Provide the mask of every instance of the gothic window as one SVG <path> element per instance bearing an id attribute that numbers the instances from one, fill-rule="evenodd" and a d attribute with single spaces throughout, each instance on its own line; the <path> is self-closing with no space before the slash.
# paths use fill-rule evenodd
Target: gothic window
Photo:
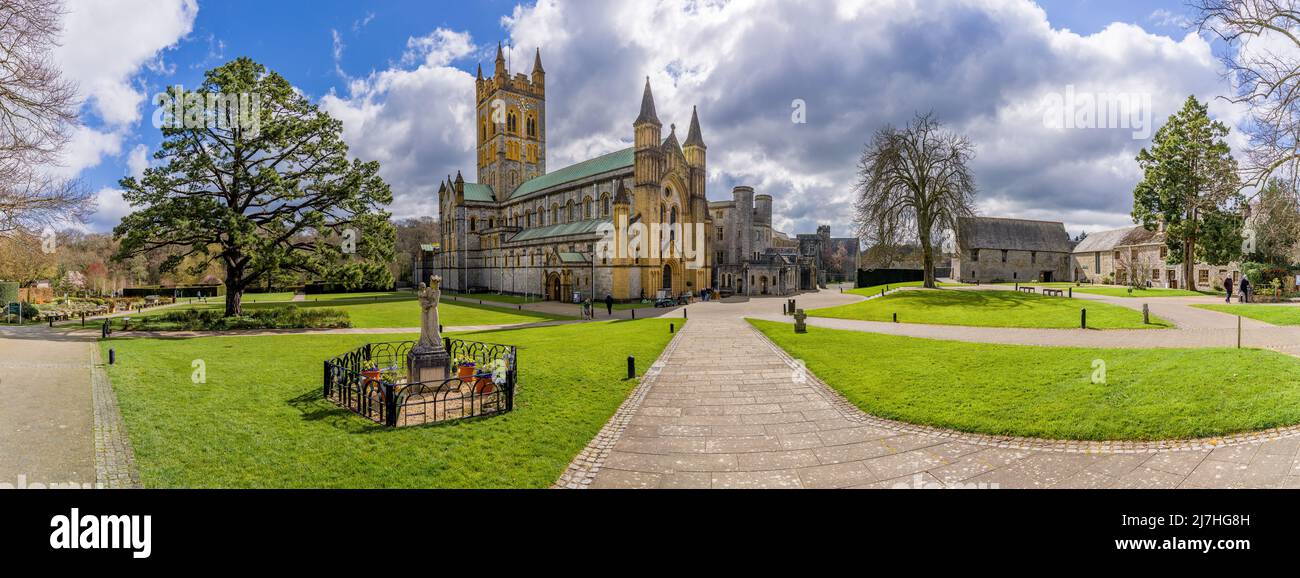
<path id="1" fill-rule="evenodd" d="M 602 217 L 610 217 L 610 198 L 608 193 L 602 195 L 601 200 L 601 213 Z"/>
<path id="2" fill-rule="evenodd" d="M 557 203 L 553 203 L 551 207 L 551 218 L 550 222 L 553 224 L 557 224 L 560 222 L 560 218 L 559 207 Z"/>
<path id="3" fill-rule="evenodd" d="M 476 230 L 476 220 L 473 216 L 469 220 L 469 231 L 473 232 L 474 231 Z"/>
<path id="4" fill-rule="evenodd" d="M 517 187 L 519 183 L 519 175 L 518 171 L 511 171 L 510 176 L 510 185 L 511 189 Z"/>
<path id="5" fill-rule="evenodd" d="M 670 213 L 670 217 L 669 226 L 670 224 L 669 236 L 670 240 L 675 240 L 675 226 L 677 222 L 678 215 L 678 211 L 676 206 L 672 206 Z"/>
<path id="6" fill-rule="evenodd" d="M 518 114 L 514 111 L 510 111 L 507 115 L 507 132 L 511 134 L 518 134 Z"/>
<path id="7" fill-rule="evenodd" d="M 576 212 L 575 205 L 571 199 L 567 204 L 567 218 L 568 222 L 575 222 L 579 220 Z"/>
<path id="8" fill-rule="evenodd" d="M 591 219 L 594 215 L 592 214 L 593 208 L 593 203 L 591 197 L 584 197 L 584 204 L 583 215 L 584 219 Z"/>

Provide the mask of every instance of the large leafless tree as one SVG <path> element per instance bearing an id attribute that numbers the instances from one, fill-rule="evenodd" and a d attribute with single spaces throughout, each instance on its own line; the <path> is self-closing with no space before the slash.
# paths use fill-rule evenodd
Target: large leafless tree
<path id="1" fill-rule="evenodd" d="M 1211 33 L 1229 45 L 1222 58 L 1235 89 L 1227 100 L 1247 106 L 1252 117 L 1245 127 L 1250 139 L 1250 149 L 1243 167 L 1243 186 L 1262 187 L 1270 178 L 1281 177 L 1294 188 L 1300 176 L 1300 120 L 1300 0 L 1193 0 L 1189 3 L 1198 13 L 1196 23 L 1202 31 Z"/>
<path id="2" fill-rule="evenodd" d="M 64 221 L 83 218 L 91 207 L 91 197 L 78 183 L 50 176 L 48 168 L 59 161 L 59 154 L 68 141 L 69 128 L 76 123 L 77 99 L 75 86 L 62 77 L 52 58 L 61 30 L 63 7 L 59 0 L 0 0 L 0 237 L 23 229 L 30 230 Z"/>
<path id="3" fill-rule="evenodd" d="M 911 242 L 920 245 L 925 287 L 936 288 L 934 272 L 935 244 L 945 231 L 955 230 L 958 217 L 972 215 L 976 187 L 968 165 L 974 154 L 974 147 L 964 136 L 944 128 L 931 112 L 916 117 L 904 128 L 888 125 L 877 131 L 862 153 L 858 168 L 858 179 L 855 189 L 855 222 L 858 234 L 868 246 L 889 247 Z"/>

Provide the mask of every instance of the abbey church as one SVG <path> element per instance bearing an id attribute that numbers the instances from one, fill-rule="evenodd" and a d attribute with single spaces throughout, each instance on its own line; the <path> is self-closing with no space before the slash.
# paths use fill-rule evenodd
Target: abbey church
<path id="1" fill-rule="evenodd" d="M 538 49 L 530 74 L 511 74 L 499 45 L 493 74 L 486 78 L 480 65 L 475 85 L 477 169 L 472 183 L 459 172 L 439 186 L 440 251 L 435 260 L 445 288 L 461 291 L 486 291 L 535 296 L 562 301 L 610 295 L 621 301 L 690 293 L 727 284 L 740 291 L 782 294 L 797 290 L 799 256 L 793 247 L 781 258 L 753 250 L 765 246 L 768 253 L 784 250 L 756 237 L 771 237 L 769 196 L 764 219 L 726 220 L 743 224 L 744 231 L 723 231 L 711 213 L 724 214 L 717 205 L 711 207 L 706 196 L 706 150 L 697 111 L 693 110 L 685 139 L 680 141 L 674 124 L 665 136 L 647 77 L 637 117 L 631 122 L 633 146 L 547 172 L 546 76 Z M 751 257 L 767 268 L 785 266 L 747 284 L 745 264 Z M 655 245 L 651 254 L 609 250 L 611 229 L 614 247 Z M 740 253 L 714 245 L 720 238 L 745 247 Z M 726 275 L 718 275 L 714 268 L 718 258 L 730 264 Z M 649 240 L 636 230 L 651 231 Z"/>

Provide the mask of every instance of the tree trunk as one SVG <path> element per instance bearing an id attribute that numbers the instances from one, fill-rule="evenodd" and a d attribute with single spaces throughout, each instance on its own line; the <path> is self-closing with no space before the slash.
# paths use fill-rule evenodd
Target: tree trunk
<path id="1" fill-rule="evenodd" d="M 934 276 L 934 267 L 932 247 L 928 235 L 922 235 L 921 241 L 923 257 L 923 287 L 932 289 L 937 288 Z"/>
<path id="2" fill-rule="evenodd" d="M 227 290 L 225 302 L 225 311 L 224 316 L 228 317 L 233 316 L 237 316 L 242 314 L 242 294 L 245 288 L 244 270 L 240 267 L 229 267 L 227 270 L 226 281 L 225 285 Z"/>

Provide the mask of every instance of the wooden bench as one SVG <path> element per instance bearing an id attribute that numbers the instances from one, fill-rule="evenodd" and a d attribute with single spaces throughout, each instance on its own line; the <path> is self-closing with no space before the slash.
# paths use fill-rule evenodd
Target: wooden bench
<path id="1" fill-rule="evenodd" d="M 1023 292 L 1032 293 L 1036 293 L 1036 288 L 1032 287 L 1025 286 L 1023 287 L 1017 287 L 1018 291 Z"/>
<path id="2" fill-rule="evenodd" d="M 1064 290 L 1048 288 L 1044 288 L 1042 292 L 1045 295 L 1049 295 L 1061 297 L 1064 296 Z"/>

